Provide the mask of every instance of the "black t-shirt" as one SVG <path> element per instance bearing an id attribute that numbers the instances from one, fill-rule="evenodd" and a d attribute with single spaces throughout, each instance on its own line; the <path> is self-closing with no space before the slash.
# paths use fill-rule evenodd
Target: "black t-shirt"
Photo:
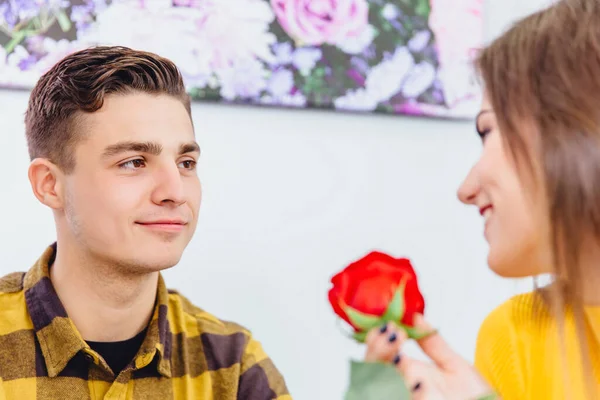
<path id="1" fill-rule="evenodd" d="M 140 348 L 146 333 L 146 329 L 132 338 L 127 340 L 115 342 L 95 342 L 87 341 L 88 345 L 95 351 L 102 356 L 116 376 L 132 361 Z"/>

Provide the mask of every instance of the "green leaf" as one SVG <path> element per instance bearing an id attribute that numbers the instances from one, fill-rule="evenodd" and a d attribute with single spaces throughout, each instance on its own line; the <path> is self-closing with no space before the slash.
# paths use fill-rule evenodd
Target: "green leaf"
<path id="1" fill-rule="evenodd" d="M 346 307 L 344 310 L 349 318 L 353 326 L 357 328 L 361 331 L 368 331 L 373 328 L 384 323 L 381 318 L 382 317 L 370 315 L 359 312 L 350 307 Z"/>
<path id="2" fill-rule="evenodd" d="M 17 31 L 12 38 L 4 47 L 7 54 L 9 54 L 13 51 L 15 47 L 21 43 L 25 38 L 27 34 L 25 31 Z"/>
<path id="3" fill-rule="evenodd" d="M 407 326 L 403 326 L 403 328 L 406 332 L 409 338 L 416 340 L 420 340 L 425 338 L 435 333 L 437 333 L 437 330 L 427 331 L 421 331 L 415 328 Z"/>
<path id="4" fill-rule="evenodd" d="M 420 16 L 424 17 L 428 17 L 430 13 L 430 7 L 429 0 L 419 0 L 419 1 L 415 8 L 415 13 Z"/>
<path id="5" fill-rule="evenodd" d="M 352 336 L 357 342 L 361 343 L 365 343 L 368 332 L 355 332 Z"/>
<path id="6" fill-rule="evenodd" d="M 405 285 L 405 281 L 402 281 L 395 293 L 392 300 L 389 304 L 383 316 L 383 320 L 388 321 L 399 323 L 402 319 L 404 314 L 405 309 L 404 298 Z"/>
<path id="7" fill-rule="evenodd" d="M 72 25 L 71 21 L 63 10 L 59 11 L 55 14 L 55 15 L 61 28 L 63 32 L 66 32 L 70 30 Z"/>
<path id="8" fill-rule="evenodd" d="M 410 394 L 401 376 L 398 372 L 392 365 L 380 363 L 370 363 L 351 361 L 350 383 L 349 387 L 345 395 L 344 400 L 373 400 L 394 399 L 399 400 L 410 399 Z"/>
<path id="9" fill-rule="evenodd" d="M 492 393 L 485 396 L 479 398 L 476 400 L 498 400 L 500 399 L 498 395 L 494 393 Z"/>

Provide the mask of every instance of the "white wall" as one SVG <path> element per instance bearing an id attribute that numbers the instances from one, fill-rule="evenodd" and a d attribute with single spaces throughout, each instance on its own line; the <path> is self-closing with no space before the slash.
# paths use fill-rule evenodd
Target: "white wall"
<path id="1" fill-rule="evenodd" d="M 372 116 L 305 111 L 292 111 L 196 104 L 194 108 L 195 127 L 204 153 L 200 168 L 204 186 L 204 198 L 198 231 L 179 266 L 165 273 L 169 286 L 177 288 L 202 307 L 224 319 L 232 319 L 252 329 L 286 377 L 295 399 L 341 399 L 348 380 L 347 359 L 362 356 L 363 348 L 343 337 L 326 299 L 329 278 L 347 263 L 375 248 L 412 259 L 418 271 L 426 298 L 428 317 L 459 352 L 471 359 L 480 320 L 496 305 L 514 293 L 531 287 L 529 282 L 502 281 L 487 270 L 485 261 L 487 248 L 482 237 L 482 224 L 476 210 L 463 207 L 456 199 L 455 190 L 481 149 L 472 123 L 387 116 Z M 0 209 L 3 213 L 0 228 L 0 274 L 27 269 L 55 236 L 50 212 L 38 204 L 31 193 L 26 176 L 27 158 L 22 119 L 28 96 L 26 92 L 0 91 Z M 537 8 L 547 0 L 488 0 L 486 38 L 492 38 L 517 16 Z"/>

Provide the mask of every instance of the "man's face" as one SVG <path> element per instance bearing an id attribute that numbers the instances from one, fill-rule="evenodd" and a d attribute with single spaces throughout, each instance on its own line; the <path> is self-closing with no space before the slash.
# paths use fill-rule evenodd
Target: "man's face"
<path id="1" fill-rule="evenodd" d="M 190 117 L 180 100 L 166 95 L 153 95 L 142 93 L 108 96 L 100 110 L 83 116 L 79 128 L 84 137 L 75 148 L 75 170 L 65 176 L 63 225 L 68 229 L 68 235 L 93 258 L 139 272 L 149 272 L 171 267 L 178 263 L 195 230 L 201 199 L 201 185 L 195 169 L 199 154 Z"/>

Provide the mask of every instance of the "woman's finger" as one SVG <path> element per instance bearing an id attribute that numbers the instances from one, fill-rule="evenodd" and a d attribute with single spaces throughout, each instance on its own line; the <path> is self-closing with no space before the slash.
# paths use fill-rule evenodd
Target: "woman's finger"
<path id="1" fill-rule="evenodd" d="M 407 337 L 405 332 L 392 323 L 389 323 L 381 327 L 372 329 L 367 336 L 366 342 L 367 344 L 367 351 L 365 357 L 365 361 L 370 362 L 383 362 L 387 363 L 391 362 L 399 351 L 402 345 L 406 341 Z"/>
<path id="2" fill-rule="evenodd" d="M 394 361 L 397 369 L 403 377 L 406 385 L 411 393 L 411 399 L 416 400 L 439 400 L 444 399 L 439 389 L 439 372 L 430 364 L 417 360 L 411 358 L 405 355 L 400 354 L 396 356 Z"/>
<path id="3" fill-rule="evenodd" d="M 414 359 L 404 354 L 400 353 L 394 357 L 393 362 L 401 375 L 403 376 L 405 383 L 409 390 L 418 390 L 422 384 L 422 380 L 427 377 L 427 370 L 426 366 L 423 362 Z"/>
<path id="4" fill-rule="evenodd" d="M 453 369 L 456 365 L 465 362 L 447 343 L 424 319 L 422 315 L 416 314 L 414 320 L 414 325 L 419 331 L 428 332 L 435 332 L 417 341 L 423 352 L 441 369 L 447 371 Z"/>

